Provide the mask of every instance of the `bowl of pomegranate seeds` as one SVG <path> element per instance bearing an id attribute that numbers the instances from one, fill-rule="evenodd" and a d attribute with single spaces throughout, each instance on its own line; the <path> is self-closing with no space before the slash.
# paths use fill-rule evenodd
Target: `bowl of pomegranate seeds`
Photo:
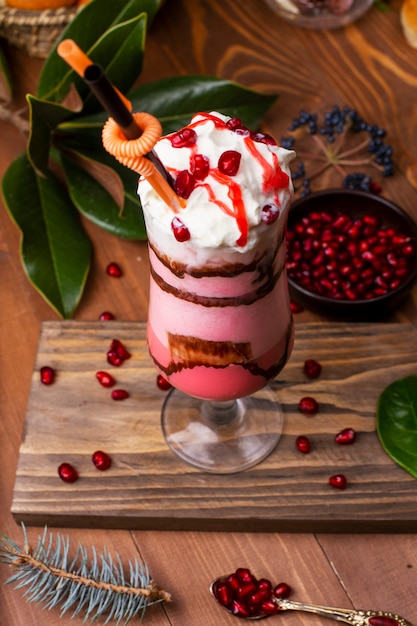
<path id="1" fill-rule="evenodd" d="M 417 276 L 417 224 L 397 205 L 386 199 L 368 192 L 340 188 L 313 193 L 295 201 L 290 209 L 287 236 L 287 268 L 289 285 L 292 298 L 297 302 L 313 310 L 340 315 L 350 319 L 376 317 L 395 307 L 409 292 Z"/>

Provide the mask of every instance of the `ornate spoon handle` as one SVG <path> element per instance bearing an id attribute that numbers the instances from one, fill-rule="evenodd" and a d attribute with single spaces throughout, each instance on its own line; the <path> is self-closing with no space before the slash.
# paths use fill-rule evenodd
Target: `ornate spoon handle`
<path id="1" fill-rule="evenodd" d="M 354 626 L 412 626 L 412 624 L 398 615 L 389 612 L 351 609 L 343 609 L 309 604 L 301 602 L 297 602 L 286 599 L 275 599 L 275 601 L 282 610 L 291 610 L 302 611 L 312 613 Z"/>

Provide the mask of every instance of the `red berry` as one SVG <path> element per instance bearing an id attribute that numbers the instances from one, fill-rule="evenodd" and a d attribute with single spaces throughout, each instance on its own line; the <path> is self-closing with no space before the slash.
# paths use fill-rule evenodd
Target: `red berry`
<path id="1" fill-rule="evenodd" d="M 99 451 L 94 452 L 92 456 L 92 461 L 96 468 L 101 471 L 105 471 L 110 468 L 111 464 L 111 460 L 108 454 L 102 451 L 98 450 Z"/>
<path id="2" fill-rule="evenodd" d="M 347 481 L 346 477 L 342 474 L 336 474 L 329 477 L 329 484 L 333 487 L 340 490 L 344 490 L 345 489 L 347 485 Z"/>
<path id="3" fill-rule="evenodd" d="M 346 445 L 353 444 L 356 438 L 356 433 L 354 429 L 350 428 L 345 428 L 336 435 L 335 438 L 336 443 L 343 445 Z"/>
<path id="4" fill-rule="evenodd" d="M 280 213 L 279 207 L 275 204 L 267 204 L 262 207 L 261 212 L 261 221 L 266 224 L 270 224 L 275 222 L 278 218 Z"/>
<path id="5" fill-rule="evenodd" d="M 195 178 L 188 170 L 183 170 L 178 173 L 174 183 L 174 187 L 176 192 L 181 198 L 188 199 L 195 186 L 196 182 Z"/>
<path id="6" fill-rule="evenodd" d="M 305 361 L 304 366 L 304 372 L 309 378 L 314 379 L 318 378 L 321 372 L 322 368 L 322 366 L 318 362 L 313 359 L 309 359 Z"/>
<path id="7" fill-rule="evenodd" d="M 197 140 L 197 136 L 196 132 L 192 129 L 186 127 L 171 135 L 170 140 L 173 147 L 178 148 L 186 147 L 190 147 L 195 144 Z"/>
<path id="8" fill-rule="evenodd" d="M 291 313 L 295 314 L 303 311 L 304 309 L 300 304 L 291 299 L 290 302 Z"/>
<path id="9" fill-rule="evenodd" d="M 218 162 L 218 168 L 220 172 L 229 176 L 233 176 L 237 174 L 239 167 L 241 159 L 241 155 L 239 152 L 232 150 L 227 150 L 220 155 Z"/>
<path id="10" fill-rule="evenodd" d="M 107 266 L 106 271 L 109 276 L 115 277 L 119 277 L 122 275 L 122 271 L 120 267 L 117 263 L 113 262 Z"/>
<path id="11" fill-rule="evenodd" d="M 191 235 L 188 229 L 179 218 L 175 216 L 171 222 L 171 226 L 175 239 L 180 242 L 184 242 L 190 239 Z"/>
<path id="12" fill-rule="evenodd" d="M 52 385 L 55 379 L 55 371 L 52 367 L 48 366 L 44 366 L 40 368 L 40 377 L 41 383 L 45 385 Z"/>
<path id="13" fill-rule="evenodd" d="M 118 401 L 123 400 L 129 397 L 129 394 L 126 390 L 122 389 L 116 389 L 111 392 L 111 396 L 113 400 Z"/>
<path id="14" fill-rule="evenodd" d="M 120 340 L 116 339 L 113 339 L 110 346 L 109 352 L 113 352 L 123 361 L 128 359 L 132 356 L 131 355 Z"/>
<path id="15" fill-rule="evenodd" d="M 286 583 L 284 582 L 280 582 L 282 583 L 277 584 L 274 589 L 273 591 L 274 595 L 278 598 L 284 599 L 289 597 L 292 591 L 291 587 Z"/>
<path id="16" fill-rule="evenodd" d="M 299 451 L 306 454 L 310 452 L 311 446 L 309 439 L 305 436 L 299 435 L 296 439 L 296 446 Z"/>
<path id="17" fill-rule="evenodd" d="M 169 390 L 172 386 L 166 378 L 159 374 L 157 377 L 156 382 L 157 386 L 160 390 L 165 391 Z"/>
<path id="18" fill-rule="evenodd" d="M 299 402 L 298 409 L 300 412 L 305 414 L 310 415 L 316 414 L 319 410 L 319 404 L 314 398 L 310 397 L 303 397 Z"/>
<path id="19" fill-rule="evenodd" d="M 99 319 L 101 321 L 107 321 L 114 320 L 115 318 L 113 314 L 110 312 L 106 311 L 102 313 L 101 312 Z"/>
<path id="20" fill-rule="evenodd" d="M 115 381 L 114 377 L 110 374 L 104 371 L 100 371 L 96 372 L 96 377 L 101 385 L 104 387 L 109 388 L 114 386 L 115 382 Z"/>
<path id="21" fill-rule="evenodd" d="M 207 176 L 209 172 L 209 160 L 205 155 L 197 154 L 192 156 L 190 163 L 190 170 L 195 179 L 200 180 L 204 180 Z"/>
<path id="22" fill-rule="evenodd" d="M 76 481 L 78 478 L 78 473 L 72 465 L 68 463 L 61 463 L 58 468 L 58 474 L 61 479 L 65 482 L 71 483 Z"/>

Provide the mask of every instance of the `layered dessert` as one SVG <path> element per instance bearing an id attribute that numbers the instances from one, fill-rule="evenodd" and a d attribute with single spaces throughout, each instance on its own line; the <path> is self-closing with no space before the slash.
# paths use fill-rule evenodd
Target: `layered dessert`
<path id="1" fill-rule="evenodd" d="M 285 267 L 285 232 L 288 208 L 293 193 L 289 164 L 296 154 L 278 146 L 270 135 L 250 132 L 237 118 L 229 118 L 215 112 L 195 114 L 188 126 L 159 140 L 153 150 L 171 176 L 184 207 L 174 210 L 163 201 L 145 178 L 140 180 L 138 191 L 142 204 L 148 236 L 151 271 L 149 317 L 147 327 L 149 351 L 157 369 L 173 386 L 195 397 L 216 400 L 230 400 L 256 392 L 278 374 L 288 359 L 293 344 L 293 330 Z"/>

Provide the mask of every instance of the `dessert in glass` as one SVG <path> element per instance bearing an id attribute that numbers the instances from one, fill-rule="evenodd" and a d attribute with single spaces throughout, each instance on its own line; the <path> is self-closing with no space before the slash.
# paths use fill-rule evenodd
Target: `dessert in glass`
<path id="1" fill-rule="evenodd" d="M 268 134 L 250 132 L 239 120 L 213 112 L 196 114 L 186 127 L 159 140 L 153 150 L 173 179 L 176 192 L 184 205 L 175 210 L 165 202 L 146 178 L 140 178 L 138 190 L 144 213 L 148 238 L 151 273 L 147 338 L 150 355 L 157 369 L 173 387 L 167 396 L 162 409 L 162 428 L 167 443 L 183 460 L 205 471 L 216 473 L 237 472 L 257 464 L 273 451 L 282 432 L 283 415 L 275 393 L 267 384 L 278 375 L 289 358 L 293 342 L 293 327 L 285 266 L 285 232 L 289 205 L 293 193 L 289 165 L 294 153 L 278 146 Z"/>

